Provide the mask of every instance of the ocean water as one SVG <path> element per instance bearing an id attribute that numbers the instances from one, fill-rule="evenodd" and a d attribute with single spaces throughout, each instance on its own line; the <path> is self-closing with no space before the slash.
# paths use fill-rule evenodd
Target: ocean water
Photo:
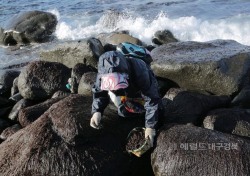
<path id="1" fill-rule="evenodd" d="M 167 29 L 171 31 L 178 40 L 185 41 L 207 41 L 217 39 L 231 39 L 245 45 L 250 45 L 250 0 L 157 0 L 69 0 L 0 0 L 0 27 L 5 28 L 13 17 L 23 11 L 39 10 L 51 12 L 57 16 L 58 20 L 58 24 L 54 35 L 59 40 L 75 40 L 93 36 L 103 32 L 111 32 L 115 30 L 129 30 L 131 35 L 140 39 L 146 43 L 151 45 L 151 39 L 155 31 Z M 25 48 L 25 54 L 17 54 L 4 47 L 0 47 L 0 68 L 9 63 L 13 63 L 23 62 L 30 59 L 26 51 L 30 49 Z M 17 59 L 16 55 L 20 56 Z"/>

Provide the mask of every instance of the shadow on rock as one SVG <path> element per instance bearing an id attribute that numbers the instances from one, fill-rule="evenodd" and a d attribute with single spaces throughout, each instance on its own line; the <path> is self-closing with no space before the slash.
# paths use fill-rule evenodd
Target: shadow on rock
<path id="1" fill-rule="evenodd" d="M 187 91 L 186 90 L 171 88 L 166 94 L 163 98 L 162 100 L 164 108 L 164 114 L 163 123 L 182 123 L 180 124 L 192 123 L 196 125 L 201 125 L 204 116 L 208 111 L 216 108 L 225 107 L 230 103 L 230 97 L 226 96 L 222 96 L 206 95 L 200 93 Z"/>
<path id="2" fill-rule="evenodd" d="M 203 122 L 204 127 L 208 129 L 219 131 L 226 133 L 233 134 L 241 136 L 250 137 L 250 110 L 248 109 L 228 109 L 222 108 L 224 109 L 219 109 L 213 110 L 209 112 L 208 113 Z"/>

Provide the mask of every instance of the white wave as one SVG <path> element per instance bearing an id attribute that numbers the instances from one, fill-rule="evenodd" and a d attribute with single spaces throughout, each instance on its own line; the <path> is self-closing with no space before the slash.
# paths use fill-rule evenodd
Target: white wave
<path id="1" fill-rule="evenodd" d="M 55 15 L 56 15 L 58 21 L 59 19 L 60 21 L 60 14 L 58 10 L 56 9 L 52 9 L 47 11 Z"/>
<path id="2" fill-rule="evenodd" d="M 110 32 L 117 29 L 122 30 L 129 30 L 132 36 L 136 37 L 148 44 L 151 44 L 151 39 L 155 32 L 159 30 L 163 30 L 167 29 L 171 31 L 175 37 L 181 41 L 207 41 L 217 39 L 231 39 L 246 45 L 250 45 L 250 25 L 249 16 L 240 15 L 233 17 L 224 19 L 214 20 L 202 20 L 193 16 L 182 17 L 176 18 L 171 18 L 165 13 L 161 12 L 155 19 L 150 21 L 145 17 L 134 17 L 127 15 L 119 16 L 119 20 L 108 22 L 111 24 L 115 24 L 115 26 L 104 26 L 108 24 L 100 21 L 102 19 L 108 19 L 103 17 L 98 21 L 93 25 L 87 25 L 82 21 L 78 21 L 78 25 L 74 28 L 71 23 L 63 21 L 59 22 L 56 31 L 56 36 L 60 39 L 79 39 L 97 35 L 98 34 L 104 32 Z"/>

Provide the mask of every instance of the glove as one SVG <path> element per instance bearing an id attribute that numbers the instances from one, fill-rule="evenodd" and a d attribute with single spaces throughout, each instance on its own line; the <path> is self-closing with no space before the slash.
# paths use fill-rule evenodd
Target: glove
<path id="1" fill-rule="evenodd" d="M 156 134 L 155 129 L 150 128 L 146 128 L 145 132 L 145 136 L 146 140 L 148 137 L 150 141 L 150 146 L 153 147 L 154 142 L 154 138 Z"/>
<path id="2" fill-rule="evenodd" d="M 99 112 L 95 112 L 92 117 L 90 121 L 90 126 L 96 129 L 100 129 L 101 127 L 100 123 L 101 119 L 101 113 Z"/>
<path id="3" fill-rule="evenodd" d="M 121 97 L 120 96 L 116 96 L 113 92 L 109 91 L 108 92 L 109 96 L 111 100 L 115 105 L 117 108 L 118 108 L 121 103 Z"/>

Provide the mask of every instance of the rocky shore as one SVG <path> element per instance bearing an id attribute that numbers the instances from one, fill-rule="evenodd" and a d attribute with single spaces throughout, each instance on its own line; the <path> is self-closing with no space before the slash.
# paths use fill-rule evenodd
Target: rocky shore
<path id="1" fill-rule="evenodd" d="M 14 65 L 0 70 L 0 175 L 6 176 L 47 175 L 115 175 L 146 175 L 151 176 L 155 175 L 184 176 L 196 175 L 209 176 L 219 175 L 236 176 L 245 176 L 250 175 L 250 91 L 250 46 L 246 46 L 232 40 L 216 40 L 205 42 L 185 41 L 179 41 L 167 30 L 157 32 L 152 39 L 153 45 L 148 46 L 138 39 L 130 35 L 128 31 L 118 31 L 76 41 L 57 42 L 53 40 L 53 35 L 57 22 L 54 15 L 46 12 L 33 11 L 21 15 L 9 28 L 0 30 L 0 44 L 5 45 L 31 45 L 42 42 L 48 45 L 39 51 L 39 58 L 24 64 Z M 159 118 L 155 147 L 139 158 L 128 154 L 125 149 L 127 136 L 134 127 L 144 126 L 144 117 L 133 118 L 122 118 L 118 117 L 115 106 L 111 103 L 104 113 L 102 129 L 96 130 L 90 127 L 92 95 L 91 89 L 97 74 L 97 64 L 99 56 L 110 49 L 110 44 L 115 45 L 126 41 L 146 47 L 151 51 L 153 61 L 150 65 L 157 78 L 164 108 L 164 114 Z M 66 87 L 69 77 L 74 81 L 70 91 Z"/>

